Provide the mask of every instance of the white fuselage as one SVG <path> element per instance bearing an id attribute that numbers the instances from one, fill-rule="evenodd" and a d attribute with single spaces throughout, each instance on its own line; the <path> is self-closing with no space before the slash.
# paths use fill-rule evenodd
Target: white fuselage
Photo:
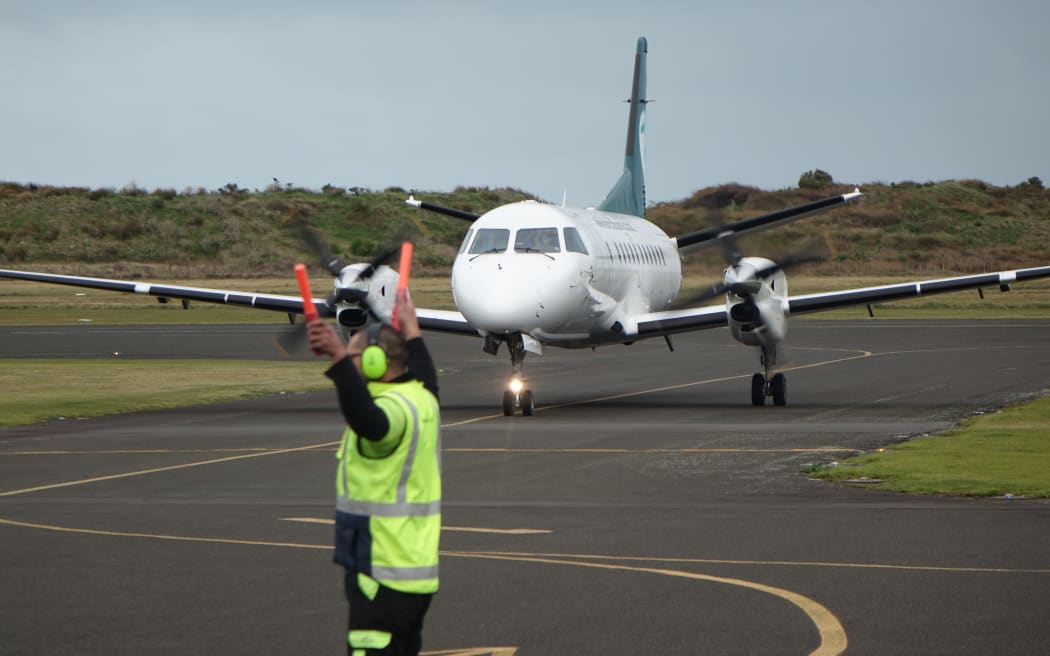
<path id="1" fill-rule="evenodd" d="M 454 262 L 451 280 L 454 301 L 465 318 L 483 334 L 504 335 L 520 332 L 553 346 L 580 347 L 631 339 L 624 332 L 628 317 L 668 308 L 681 286 L 681 261 L 674 241 L 657 226 L 641 218 L 589 209 L 565 208 L 529 201 L 497 207 L 473 223 Z"/>

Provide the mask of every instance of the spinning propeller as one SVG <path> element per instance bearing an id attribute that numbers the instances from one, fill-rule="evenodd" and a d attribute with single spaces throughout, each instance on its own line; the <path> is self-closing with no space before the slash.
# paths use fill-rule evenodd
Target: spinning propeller
<path id="1" fill-rule="evenodd" d="M 678 309 L 694 306 L 730 292 L 741 299 L 752 299 L 760 292 L 765 280 L 780 271 L 785 271 L 798 266 L 823 260 L 826 256 L 813 252 L 786 257 L 762 267 L 755 267 L 739 258 L 727 267 L 725 278 L 708 288 L 677 301 L 671 309 Z"/>
<path id="2" fill-rule="evenodd" d="M 676 301 L 671 309 L 680 309 L 700 304 L 717 297 L 730 293 L 742 299 L 755 311 L 754 299 L 760 292 L 765 281 L 778 272 L 785 271 L 800 265 L 817 262 L 826 258 L 826 254 L 813 245 L 806 247 L 802 252 L 782 258 L 776 262 L 765 260 L 766 264 L 756 267 L 754 261 L 745 260 L 736 244 L 736 232 L 723 229 L 720 210 L 714 213 L 714 224 L 719 233 L 716 238 L 728 266 L 723 280 L 706 289 Z"/>
<path id="3" fill-rule="evenodd" d="M 315 254 L 323 267 L 340 282 L 324 303 L 330 308 L 332 313 L 326 316 L 334 316 L 337 303 L 357 304 L 374 318 L 380 318 L 373 310 L 368 301 L 368 286 L 359 284 L 372 278 L 380 266 L 388 263 L 401 251 L 400 241 L 397 246 L 381 251 L 351 279 L 344 281 L 344 273 L 347 267 L 352 267 L 333 254 L 327 243 L 315 229 L 303 224 L 300 230 L 303 240 Z"/>
<path id="4" fill-rule="evenodd" d="M 328 244 L 317 231 L 302 223 L 300 227 L 300 236 L 317 257 L 321 264 L 337 281 L 332 292 L 322 304 L 315 304 L 321 317 L 338 317 L 341 324 L 356 328 L 366 325 L 369 321 L 386 320 L 372 305 L 369 299 L 369 282 L 380 268 L 392 260 L 402 250 L 402 245 L 383 250 L 366 264 L 347 264 L 332 252 Z M 274 339 L 276 347 L 286 354 L 302 350 L 306 340 L 305 323 L 298 323 L 290 327 Z M 305 302 L 307 293 L 302 293 Z"/>

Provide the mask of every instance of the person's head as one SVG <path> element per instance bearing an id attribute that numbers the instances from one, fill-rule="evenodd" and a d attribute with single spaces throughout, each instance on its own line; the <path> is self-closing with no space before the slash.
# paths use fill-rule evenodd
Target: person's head
<path id="1" fill-rule="evenodd" d="M 359 331 L 352 336 L 348 344 L 347 351 L 358 371 L 368 380 L 390 380 L 403 374 L 407 366 L 407 351 L 403 337 L 387 325 L 375 324 L 365 330 Z"/>

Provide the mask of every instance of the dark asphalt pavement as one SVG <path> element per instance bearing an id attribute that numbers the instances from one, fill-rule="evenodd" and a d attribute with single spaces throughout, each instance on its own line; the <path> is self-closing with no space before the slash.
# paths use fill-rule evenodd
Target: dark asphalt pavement
<path id="1" fill-rule="evenodd" d="M 553 350 L 525 364 L 538 403 L 536 417 L 502 418 L 498 405 L 510 359 L 482 354 L 480 340 L 438 336 L 429 339 L 441 373 L 445 491 L 442 586 L 426 622 L 426 654 L 836 654 L 1050 654 L 1050 503 L 1038 500 L 920 498 L 808 480 L 801 467 L 952 425 L 963 416 L 1028 398 L 1050 388 L 1050 321 L 795 321 L 787 350 L 788 407 L 751 408 L 748 389 L 758 356 L 719 330 L 677 337 L 671 354 L 661 340 L 573 353 Z M 0 430 L 0 654 L 343 654 L 345 611 L 339 570 L 330 561 L 335 441 L 342 429 L 333 393 L 327 392 Z M 270 358 L 277 326 L 0 327 L 0 357 L 97 357 L 118 349 L 123 357 Z"/>

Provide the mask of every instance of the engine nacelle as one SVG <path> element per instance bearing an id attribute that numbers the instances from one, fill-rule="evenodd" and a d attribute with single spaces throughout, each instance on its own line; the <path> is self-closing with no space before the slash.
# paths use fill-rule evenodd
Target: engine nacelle
<path id="1" fill-rule="evenodd" d="M 368 263 L 355 263 L 345 267 L 339 277 L 335 279 L 332 297 L 335 301 L 337 322 L 343 331 L 344 335 L 364 328 L 378 317 L 379 321 L 390 322 L 399 278 L 397 272 L 385 265 L 378 266 L 370 276 L 362 277 L 362 272 L 368 267 Z"/>
<path id="2" fill-rule="evenodd" d="M 787 282 L 783 271 L 776 271 L 763 277 L 756 276 L 756 272 L 762 271 L 774 266 L 774 262 L 764 258 L 748 257 L 742 259 L 737 265 L 726 270 L 725 284 L 730 290 L 726 296 L 729 328 L 734 339 L 748 346 L 770 346 L 781 342 L 786 336 L 788 323 L 786 311 L 787 305 Z"/>

